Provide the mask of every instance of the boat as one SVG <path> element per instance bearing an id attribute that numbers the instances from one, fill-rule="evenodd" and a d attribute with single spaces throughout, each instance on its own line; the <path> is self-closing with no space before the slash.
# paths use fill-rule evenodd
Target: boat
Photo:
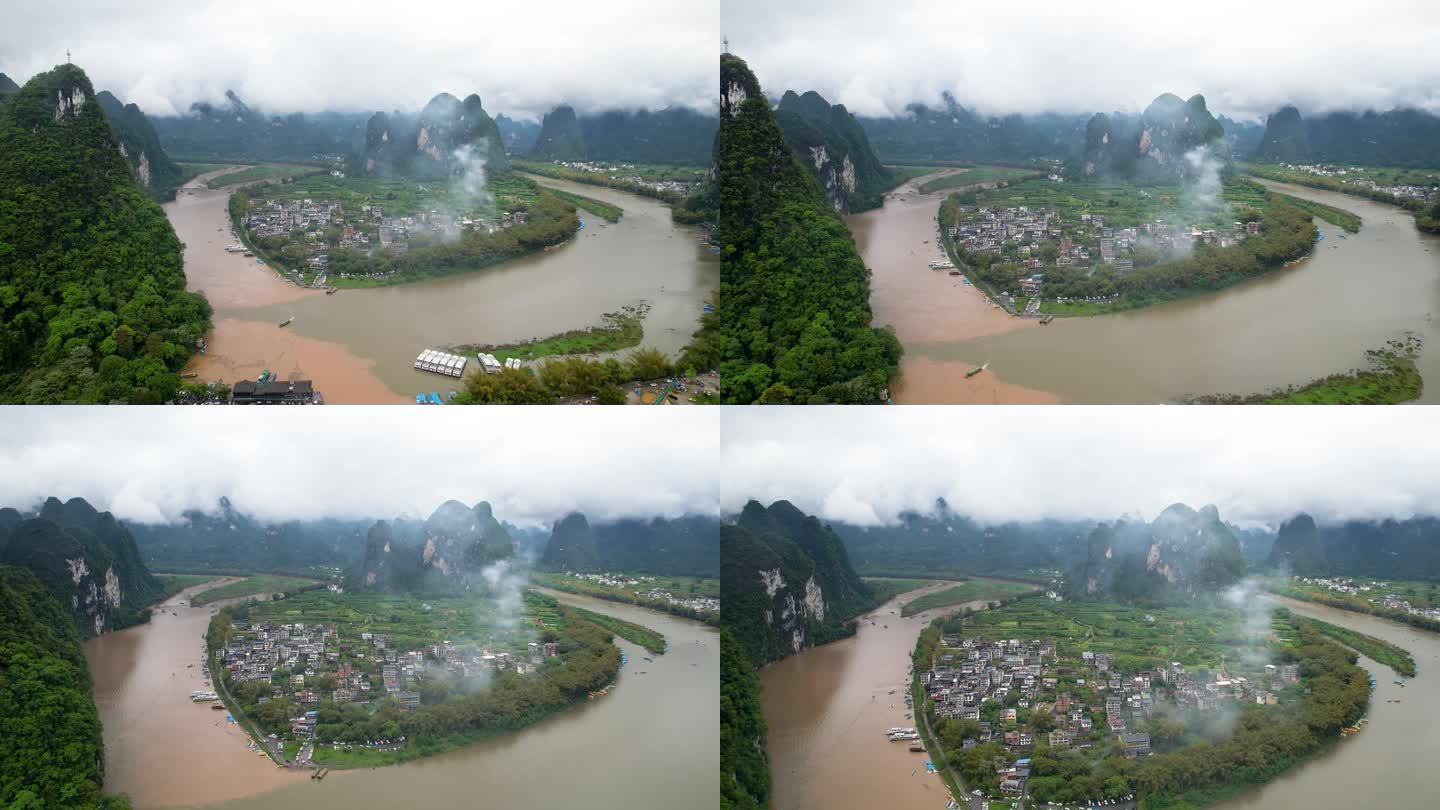
<path id="1" fill-rule="evenodd" d="M 293 316 L 292 318 L 288 318 L 284 320 L 279 323 L 279 327 L 284 327 L 288 325 L 294 321 Z"/>
<path id="2" fill-rule="evenodd" d="M 437 392 L 430 392 L 428 396 L 428 403 L 434 405 L 439 405 L 444 404 Z"/>
<path id="3" fill-rule="evenodd" d="M 240 245 L 232 245 L 225 248 L 225 251 L 231 253 L 244 252 L 245 248 Z"/>
<path id="4" fill-rule="evenodd" d="M 245 257 L 254 257 L 255 254 L 251 251 L 246 250 L 246 251 L 242 252 Z"/>
<path id="5" fill-rule="evenodd" d="M 422 405 L 427 404 L 426 395 L 422 393 L 416 394 L 415 398 L 416 404 L 420 404 Z"/>
<path id="6" fill-rule="evenodd" d="M 1046 315 L 1041 318 L 1039 322 L 1042 325 L 1048 325 L 1052 321 L 1053 321 L 1055 316 L 1051 315 Z"/>
<path id="7" fill-rule="evenodd" d="M 332 287 L 327 288 L 326 293 L 328 295 L 332 295 L 338 292 L 338 288 L 332 286 Z"/>
<path id="8" fill-rule="evenodd" d="M 964 377 L 969 378 L 975 376 L 988 368 L 988 362 L 980 366 L 974 368 L 967 372 Z"/>
<path id="9" fill-rule="evenodd" d="M 909 745 L 909 751 L 916 753 L 923 753 L 925 750 L 923 746 L 919 745 Z"/>
<path id="10" fill-rule="evenodd" d="M 959 276 L 961 275 L 960 271 L 956 270 L 950 270 L 948 274 L 948 275 L 953 276 Z"/>
<path id="11" fill-rule="evenodd" d="M 257 384 L 263 384 L 273 379 L 274 378 L 271 372 L 267 369 L 262 372 L 262 373 L 257 380 Z"/>

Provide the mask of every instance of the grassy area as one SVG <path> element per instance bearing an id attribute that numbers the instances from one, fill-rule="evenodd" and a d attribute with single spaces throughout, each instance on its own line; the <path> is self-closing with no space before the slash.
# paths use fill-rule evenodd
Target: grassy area
<path id="1" fill-rule="evenodd" d="M 708 170 L 704 167 L 655 164 L 627 164 L 622 165 L 603 161 L 594 161 L 595 165 L 603 165 L 609 167 L 606 172 L 588 172 L 577 169 L 570 169 L 553 162 L 517 159 L 511 161 L 512 167 L 517 170 L 566 178 L 590 176 L 608 179 L 629 176 L 637 176 L 643 180 L 661 182 L 667 181 L 690 182 L 703 182 Z"/>
<path id="2" fill-rule="evenodd" d="M 878 602 L 883 603 L 901 594 L 921 589 L 936 583 L 935 579 L 900 578 L 896 577 L 862 577 L 862 581 L 868 586 Z"/>
<path id="3" fill-rule="evenodd" d="M 216 576 L 204 575 L 174 574 L 155 574 L 164 586 L 164 595 L 161 599 L 166 599 L 187 588 L 214 580 Z"/>
<path id="4" fill-rule="evenodd" d="M 219 600 L 252 595 L 272 593 L 284 593 L 317 584 L 320 580 L 286 576 L 262 574 L 248 577 L 244 580 L 204 591 L 195 595 L 191 600 L 192 606 L 200 606 Z"/>
<path id="5" fill-rule="evenodd" d="M 1306 211 L 1318 218 L 1352 233 L 1358 232 L 1362 225 L 1362 219 L 1357 215 L 1345 210 L 1317 202 L 1290 195 L 1272 191 L 1270 192 L 1273 197 Z"/>
<path id="6" fill-rule="evenodd" d="M 1134 227 L 1167 216 L 1181 216 L 1188 224 L 1201 225 L 1203 221 L 1196 216 L 1183 188 L 1178 185 L 1139 186 L 1120 182 L 1087 181 L 1056 183 L 1043 178 L 1035 178 L 1012 183 L 1008 187 L 977 191 L 975 205 L 1001 207 L 1023 206 L 1056 208 L 1063 220 L 1076 223 L 1083 214 L 1102 215 L 1110 227 Z M 1261 210 L 1269 206 L 1262 191 L 1246 183 L 1228 182 L 1223 185 L 1222 198 L 1231 205 L 1246 205 Z M 1226 225 L 1227 212 L 1215 213 L 1213 225 Z"/>
<path id="7" fill-rule="evenodd" d="M 1416 673 L 1415 662 L 1409 651 L 1394 644 L 1372 636 L 1316 619 L 1296 616 L 1295 620 L 1301 624 L 1310 627 L 1373 660 L 1390 667 L 1401 676 L 1413 677 Z"/>
<path id="8" fill-rule="evenodd" d="M 624 210 L 617 206 L 592 198 L 570 192 L 551 188 L 550 192 L 561 199 L 604 219 L 612 223 L 619 221 Z"/>
<path id="9" fill-rule="evenodd" d="M 189 176 L 193 176 L 234 166 L 237 165 L 232 163 L 217 163 L 199 162 L 193 163 L 183 162 L 177 164 Z"/>
<path id="10" fill-rule="evenodd" d="M 972 579 L 942 590 L 933 592 L 906 603 L 900 612 L 903 618 L 932 609 L 946 607 L 976 601 L 990 601 L 1001 600 L 1037 591 L 1036 587 L 1032 585 L 985 579 Z"/>
<path id="11" fill-rule="evenodd" d="M 1368 612 L 1383 606 L 1384 599 L 1391 597 L 1408 602 L 1411 607 L 1422 610 L 1440 609 L 1440 582 L 1383 580 L 1365 577 L 1333 577 L 1332 579 L 1343 580 L 1361 592 L 1352 594 L 1334 590 L 1323 585 L 1313 584 L 1290 578 L 1274 578 L 1266 582 L 1267 588 L 1274 590 L 1284 589 L 1284 595 L 1291 595 L 1290 590 L 1301 595 L 1295 598 L 1325 597 L 1325 603 L 1337 607 L 1348 605 L 1353 610 Z"/>
<path id="12" fill-rule="evenodd" d="M 1423 381 L 1415 361 L 1422 343 L 1417 336 L 1389 342 L 1385 348 L 1366 352 L 1370 367 L 1332 375 L 1306 384 L 1255 395 L 1211 395 L 1187 400 L 1192 404 L 1244 404 L 1355 405 L 1396 404 L 1413 401 L 1419 397 L 1423 388 Z"/>
<path id="13" fill-rule="evenodd" d="M 999 166 L 978 166 L 973 168 L 967 168 L 957 173 L 946 175 L 929 181 L 920 185 L 920 191 L 927 194 L 938 191 L 992 182 L 1011 182 L 1045 176 L 1044 170 L 1027 169 Z"/>
<path id="14" fill-rule="evenodd" d="M 249 182 L 298 177 L 306 175 L 325 173 L 325 169 L 313 166 L 286 164 L 264 164 L 266 165 L 253 166 L 234 172 L 212 178 L 206 182 L 207 188 L 214 189 Z"/>
<path id="15" fill-rule="evenodd" d="M 482 352 L 493 354 L 503 363 L 506 359 L 513 358 L 529 361 L 551 356 L 582 355 L 618 351 L 639 345 L 643 337 L 642 319 L 648 314 L 649 304 L 643 304 L 637 307 L 625 307 L 619 312 L 603 314 L 601 326 L 573 330 L 546 338 L 527 342 L 496 345 L 464 344 L 447 347 L 449 351 L 470 355 Z"/>
<path id="16" fill-rule="evenodd" d="M 571 607 L 582 617 L 631 642 L 641 646 L 654 655 L 662 655 L 666 650 L 667 643 L 663 635 L 649 628 L 611 616 L 579 608 Z"/>

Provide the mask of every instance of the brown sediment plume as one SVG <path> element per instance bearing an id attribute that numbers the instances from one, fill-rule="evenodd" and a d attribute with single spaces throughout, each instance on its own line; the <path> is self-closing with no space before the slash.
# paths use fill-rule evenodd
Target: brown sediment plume
<path id="1" fill-rule="evenodd" d="M 191 691 L 213 689 L 198 664 L 204 661 L 203 639 L 209 622 L 209 608 L 187 608 L 189 595 L 208 586 L 186 590 L 166 601 L 147 623 L 85 641 L 85 648 L 105 738 L 105 793 L 127 794 L 137 807 L 191 806 L 261 794 L 304 779 L 304 771 L 281 769 L 269 758 L 248 749 L 249 737 L 239 725 L 226 722 L 226 713 L 211 711 L 208 703 L 194 703 L 187 697 Z"/>
<path id="2" fill-rule="evenodd" d="M 946 361 L 920 357 L 906 357 L 901 360 L 901 376 L 892 386 L 892 398 L 898 404 L 1052 404 L 1060 402 L 1059 398 L 1051 393 L 1004 382 L 988 369 L 971 377 L 964 376 L 977 364 L 954 361 Z"/>
<path id="3" fill-rule="evenodd" d="M 219 381 L 231 385 L 240 380 L 255 379 L 267 368 L 280 379 L 310 379 L 328 404 L 380 404 L 403 403 L 408 401 L 390 389 L 374 374 L 374 362 L 353 354 L 342 344 L 301 337 L 293 329 L 277 327 L 276 323 L 224 318 L 216 321 L 213 333 L 209 336 L 207 354 L 194 356 L 184 372 L 197 374 L 197 380 L 209 382 Z"/>

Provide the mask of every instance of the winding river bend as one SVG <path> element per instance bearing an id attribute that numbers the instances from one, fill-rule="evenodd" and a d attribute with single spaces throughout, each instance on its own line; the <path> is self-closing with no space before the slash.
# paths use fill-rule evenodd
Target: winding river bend
<path id="1" fill-rule="evenodd" d="M 806 651 L 762 668 L 761 675 L 772 780 L 772 807 L 776 810 L 867 810 L 874 807 L 925 810 L 943 808 L 948 791 L 938 775 L 924 773 L 925 754 L 910 754 L 906 745 L 889 742 L 884 735 L 886 728 L 915 726 L 902 702 L 911 654 L 920 631 L 936 616 L 960 609 L 953 606 L 902 619 L 898 607 L 926 590 L 901 595 L 861 619 L 856 636 Z M 1398 687 L 1393 670 L 1362 656 L 1360 662 L 1377 680 L 1365 730 L 1269 783 L 1214 807 L 1218 810 L 1292 810 L 1296 808 L 1433 808 L 1440 793 L 1440 770 L 1423 765 L 1440 759 L 1440 732 L 1434 720 L 1440 716 L 1440 635 L 1362 614 L 1270 596 L 1277 605 L 1395 643 L 1409 650 L 1417 662 L 1417 677 Z"/>
<path id="2" fill-rule="evenodd" d="M 616 638 L 629 658 L 616 686 L 605 698 L 583 703 L 520 732 L 435 757 L 383 768 L 333 772 L 320 782 L 281 769 L 247 749 L 244 732 L 223 722 L 224 713 L 189 701 L 188 692 L 201 688 L 198 671 L 210 608 L 185 608 L 183 594 L 156 610 L 152 622 L 85 642 L 106 742 L 106 793 L 128 792 L 137 808 L 217 806 L 229 810 L 315 810 L 414 807 L 624 807 L 628 810 L 713 810 L 719 792 L 718 633 L 714 628 L 685 619 L 616 603 L 546 590 L 560 601 L 648 626 L 667 637 L 668 651 L 647 663 L 645 649 Z"/>
<path id="3" fill-rule="evenodd" d="M 672 223 L 669 207 L 653 199 L 610 189 L 536 177 L 538 183 L 618 205 L 625 213 L 614 225 L 581 210 L 586 227 L 564 246 L 480 270 L 390 287 L 342 290 L 334 295 L 295 287 L 255 261 L 223 250 L 232 243 L 227 207 L 230 189 L 209 190 L 202 185 L 208 174 L 186 185 L 164 209 L 185 248 L 185 269 L 190 290 L 204 291 L 215 309 L 215 326 L 206 355 L 194 358 L 186 369 L 206 381 L 253 379 L 267 368 L 282 378 L 311 379 L 330 403 L 412 402 L 415 392 L 458 390 L 459 380 L 414 370 L 414 358 L 421 350 L 456 344 L 499 344 L 539 338 L 600 324 L 602 314 L 644 302 L 650 304 L 642 344 L 676 355 L 694 332 L 707 299 L 719 285 L 719 261 L 699 239 L 698 229 Z M 283 329 L 276 325 L 289 317 L 294 321 Z"/>
<path id="4" fill-rule="evenodd" d="M 925 266 L 937 256 L 935 216 L 945 193 L 922 195 L 917 190 L 922 177 L 887 195 L 885 207 L 848 218 L 865 262 L 874 271 L 871 301 L 877 325 L 892 325 L 906 350 L 901 377 L 893 392 L 897 402 L 1012 402 L 1155 403 L 1214 393 L 1253 394 L 1364 366 L 1365 352 L 1411 331 L 1427 343 L 1418 365 L 1428 385 L 1420 401 L 1440 403 L 1440 238 L 1419 233 L 1404 209 L 1327 191 L 1261 180 L 1270 188 L 1351 211 L 1365 220 L 1360 233 L 1348 234 L 1327 223 L 1316 222 L 1327 236 L 1310 256 L 1290 267 L 1220 291 L 1126 313 L 1088 318 L 1061 318 L 1044 327 L 991 308 L 977 290 Z M 967 380 L 965 371 L 988 361 L 990 370 Z"/>
<path id="5" fill-rule="evenodd" d="M 883 808 L 934 810 L 944 807 L 949 792 L 939 774 L 924 772 L 925 754 L 909 753 L 907 745 L 888 741 L 887 728 L 917 726 L 904 702 L 912 651 L 922 629 L 939 614 L 958 611 L 962 604 L 901 618 L 899 606 L 926 593 L 952 585 L 945 582 L 896 597 L 859 619 L 856 636 L 801 652 L 765 666 L 760 672 L 772 785 L 771 810 L 831 810 Z M 972 602 L 970 608 L 984 607 L 985 602 Z"/>

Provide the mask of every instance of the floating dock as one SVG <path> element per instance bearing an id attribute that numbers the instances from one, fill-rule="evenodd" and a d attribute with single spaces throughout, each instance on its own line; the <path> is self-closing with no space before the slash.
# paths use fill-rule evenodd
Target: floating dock
<path id="1" fill-rule="evenodd" d="M 468 361 L 464 356 L 433 349 L 422 351 L 418 356 L 413 364 L 416 369 L 458 378 L 463 376 Z"/>

